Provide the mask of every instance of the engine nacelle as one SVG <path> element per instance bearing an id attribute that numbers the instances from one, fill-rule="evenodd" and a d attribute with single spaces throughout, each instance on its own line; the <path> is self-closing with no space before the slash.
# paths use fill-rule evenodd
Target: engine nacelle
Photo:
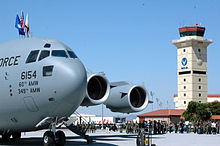
<path id="1" fill-rule="evenodd" d="M 111 90 L 110 95 L 105 104 L 106 104 L 106 107 L 110 109 L 113 112 L 129 113 L 138 112 L 143 110 L 147 107 L 148 103 L 147 90 L 142 86 L 136 85 L 126 82 L 119 82 L 111 84 Z M 121 84 L 123 85 L 120 85 Z"/>
<path id="2" fill-rule="evenodd" d="M 109 82 L 105 76 L 101 73 L 93 73 L 87 70 L 87 85 L 86 96 L 81 104 L 81 106 L 91 106 L 100 104 L 104 103 L 107 99 L 110 93 L 110 86 Z"/>

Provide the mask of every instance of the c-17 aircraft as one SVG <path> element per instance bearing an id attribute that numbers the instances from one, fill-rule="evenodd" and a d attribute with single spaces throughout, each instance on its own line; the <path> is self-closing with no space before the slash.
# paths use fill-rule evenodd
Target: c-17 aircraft
<path id="1" fill-rule="evenodd" d="M 43 136 L 43 145 L 47 146 L 52 145 L 64 145 L 66 140 L 64 132 L 55 130 L 60 126 L 64 125 L 70 130 L 86 139 L 88 143 L 92 142 L 91 138 L 79 130 L 73 123 L 77 119 L 70 118 L 70 115 L 76 111 L 79 106 L 91 106 L 100 104 L 104 104 L 114 112 L 131 113 L 141 111 L 146 108 L 148 103 L 147 92 L 143 86 L 137 85 L 127 82 L 116 82 L 110 83 L 104 75 L 100 73 L 94 73 L 86 69 L 81 61 L 69 47 L 57 40 L 31 37 L 7 42 L 0 45 L 0 83 L 1 81 L 0 90 L 0 135 L 2 135 L 2 141 L 6 142 L 13 139 L 19 139 L 21 136 L 21 132 L 35 131 L 44 129 L 48 129 Z"/>

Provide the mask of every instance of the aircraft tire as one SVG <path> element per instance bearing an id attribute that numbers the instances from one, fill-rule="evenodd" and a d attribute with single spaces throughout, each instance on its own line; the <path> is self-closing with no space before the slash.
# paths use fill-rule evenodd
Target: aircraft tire
<path id="1" fill-rule="evenodd" d="M 10 141 L 11 133 L 4 133 L 6 134 L 2 134 L 2 141 L 5 142 L 9 142 Z"/>
<path id="2" fill-rule="evenodd" d="M 43 136 L 43 145 L 46 146 L 54 146 L 55 142 L 55 140 L 53 132 L 49 131 L 46 131 Z"/>
<path id="3" fill-rule="evenodd" d="M 56 146 L 64 146 L 66 142 L 66 138 L 65 135 L 63 131 L 58 131 L 55 133 L 56 137 Z"/>
<path id="4" fill-rule="evenodd" d="M 15 141 L 20 140 L 21 136 L 21 132 L 15 132 L 17 133 L 12 133 L 12 139 Z"/>

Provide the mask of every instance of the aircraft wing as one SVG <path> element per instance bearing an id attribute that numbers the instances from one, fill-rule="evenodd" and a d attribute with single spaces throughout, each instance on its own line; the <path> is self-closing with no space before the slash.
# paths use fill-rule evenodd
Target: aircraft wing
<path id="1" fill-rule="evenodd" d="M 122 86 L 132 84 L 130 82 L 124 81 L 121 81 L 117 82 L 112 82 L 110 83 L 110 87 L 113 88 L 118 86 Z"/>

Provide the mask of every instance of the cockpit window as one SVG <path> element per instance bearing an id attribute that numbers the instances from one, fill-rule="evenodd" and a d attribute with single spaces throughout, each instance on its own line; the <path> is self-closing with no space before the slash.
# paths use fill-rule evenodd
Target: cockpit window
<path id="1" fill-rule="evenodd" d="M 77 58 L 77 57 L 73 51 L 67 51 L 71 59 L 72 58 Z"/>
<path id="2" fill-rule="evenodd" d="M 53 50 L 52 52 L 52 56 L 61 57 L 68 57 L 65 51 L 63 50 Z"/>
<path id="3" fill-rule="evenodd" d="M 31 51 L 26 61 L 26 63 L 31 63 L 36 61 L 37 59 L 38 53 L 39 55 L 39 50 L 33 50 L 35 51 Z"/>
<path id="4" fill-rule="evenodd" d="M 39 57 L 38 61 L 39 61 L 49 56 L 50 55 L 50 51 L 46 50 L 42 50 Z"/>

